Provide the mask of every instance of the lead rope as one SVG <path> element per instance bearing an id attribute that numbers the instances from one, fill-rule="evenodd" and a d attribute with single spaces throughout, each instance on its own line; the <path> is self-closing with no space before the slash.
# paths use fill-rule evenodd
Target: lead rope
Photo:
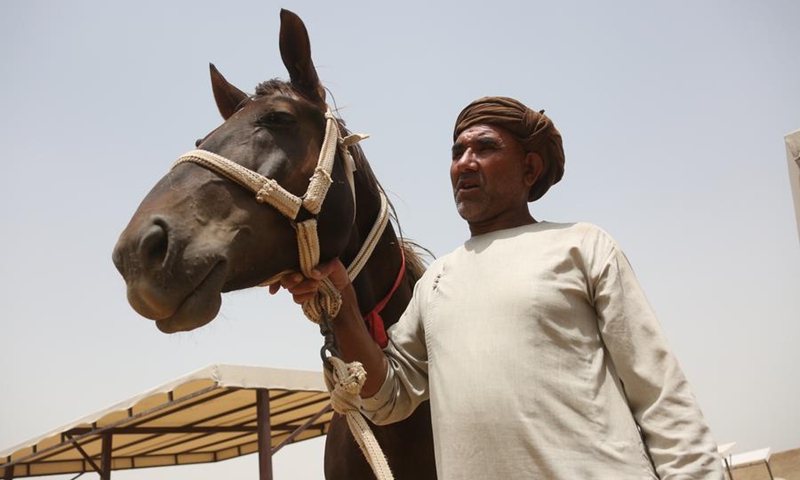
<path id="1" fill-rule="evenodd" d="M 270 204 L 290 220 L 297 233 L 300 268 L 304 276 L 310 277 L 312 268 L 318 264 L 320 251 L 316 217 L 299 222 L 295 221 L 302 207 L 315 216 L 319 213 L 332 181 L 331 174 L 338 146 L 345 160 L 345 171 L 355 203 L 355 192 L 353 175 L 355 165 L 348 148 L 368 136 L 360 134 L 352 134 L 342 138 L 335 116 L 328 110 L 325 115 L 326 130 L 316 167 L 306 192 L 301 198 L 286 190 L 276 181 L 244 167 L 220 155 L 204 150 L 193 150 L 183 155 L 172 165 L 172 169 L 183 163 L 192 162 L 228 178 L 255 193 L 257 202 Z M 367 375 L 360 362 L 345 363 L 337 357 L 329 319 L 337 315 L 341 306 L 341 296 L 329 280 L 325 278 L 316 297 L 302 304 L 302 309 L 308 319 L 319 325 L 326 341 L 322 354 L 326 363 L 324 372 L 333 410 L 346 417 L 350 429 L 378 480 L 393 480 L 393 476 L 383 453 L 367 422 L 360 411 L 361 403 L 360 392 Z M 381 191 L 381 206 L 378 217 L 364 244 L 347 270 L 351 281 L 356 277 L 368 260 L 388 222 L 388 202 Z M 265 282 L 269 284 L 279 280 L 286 271 Z M 324 352 L 332 353 L 329 357 Z"/>
<path id="2" fill-rule="evenodd" d="M 322 311 L 320 326 L 326 341 L 323 348 L 324 374 L 325 382 L 331 398 L 331 407 L 339 414 L 345 416 L 350 430 L 372 470 L 377 480 L 395 480 L 393 475 L 383 452 L 361 410 L 362 400 L 360 393 L 366 378 L 366 372 L 361 363 L 356 361 L 347 364 L 338 357 L 329 316 L 326 311 Z M 388 222 L 388 203 L 385 195 L 381 193 L 381 206 L 378 217 L 357 255 L 346 269 L 351 283 L 362 270 L 373 251 Z M 340 301 L 336 311 L 341 305 L 341 297 L 334 288 Z M 329 352 L 330 356 L 325 355 L 325 351 Z"/>
<path id="3" fill-rule="evenodd" d="M 394 478 L 384 454 L 368 423 L 360 410 L 362 402 L 360 393 L 366 378 L 366 373 L 361 363 L 357 362 L 346 363 L 336 356 L 330 356 L 329 360 L 331 369 L 324 369 L 326 384 L 331 395 L 331 405 L 336 412 L 345 416 L 349 427 L 361 450 L 378 480 L 393 480 Z"/>
<path id="4" fill-rule="evenodd" d="M 346 418 L 350 431 L 371 468 L 377 480 L 395 480 L 387 460 L 365 417 L 361 411 L 362 399 L 360 393 L 366 378 L 366 372 L 361 363 L 357 361 L 346 363 L 338 357 L 331 325 L 331 317 L 324 308 L 320 313 L 320 328 L 325 340 L 322 352 L 324 379 L 331 398 L 331 405 L 334 411 Z M 381 193 L 381 206 L 378 217 L 357 255 L 346 269 L 351 282 L 357 277 L 371 255 L 388 222 L 388 203 L 385 195 Z M 341 304 L 341 296 L 329 282 L 322 284 L 321 289 L 329 284 L 338 297 L 337 314 Z"/>

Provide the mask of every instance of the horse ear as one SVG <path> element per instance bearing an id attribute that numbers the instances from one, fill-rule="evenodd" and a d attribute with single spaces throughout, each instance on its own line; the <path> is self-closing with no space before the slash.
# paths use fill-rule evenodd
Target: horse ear
<path id="1" fill-rule="evenodd" d="M 320 82 L 311 57 L 310 42 L 305 25 L 297 15 L 290 11 L 281 8 L 281 26 L 279 40 L 279 44 L 282 60 L 289 73 L 292 85 L 299 89 L 313 100 L 321 103 L 325 103 L 325 92 Z"/>
<path id="2" fill-rule="evenodd" d="M 226 120 L 234 114 L 242 104 L 243 101 L 248 98 L 248 95 L 229 83 L 213 64 L 209 63 L 210 73 L 213 92 L 218 109 L 222 117 Z"/>

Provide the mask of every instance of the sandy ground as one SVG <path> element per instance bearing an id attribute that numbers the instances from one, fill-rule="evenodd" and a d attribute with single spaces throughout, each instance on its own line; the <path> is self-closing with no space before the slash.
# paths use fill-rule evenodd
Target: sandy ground
<path id="1" fill-rule="evenodd" d="M 786 480 L 800 480 L 800 448 L 772 454 L 769 462 L 772 472 L 776 480 L 779 478 Z M 765 464 L 760 464 L 741 468 L 737 468 L 733 469 L 733 480 L 769 480 L 769 474 Z"/>

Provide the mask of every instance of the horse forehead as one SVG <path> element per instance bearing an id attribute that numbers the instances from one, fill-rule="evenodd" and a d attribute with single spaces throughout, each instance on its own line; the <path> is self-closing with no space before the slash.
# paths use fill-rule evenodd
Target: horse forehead
<path id="1" fill-rule="evenodd" d="M 287 89 L 286 91 L 281 90 L 277 90 L 267 94 L 262 94 L 251 97 L 251 101 L 245 108 L 257 109 L 258 111 L 265 110 L 284 109 L 296 114 L 319 112 L 322 116 L 324 113 L 323 109 L 311 102 L 292 90 Z"/>
<path id="2" fill-rule="evenodd" d="M 324 127 L 324 112 L 317 106 L 296 94 L 276 93 L 254 96 L 233 115 L 206 136 L 204 140 L 213 140 L 207 146 L 216 153 L 225 154 L 215 150 L 221 147 L 231 147 L 225 144 L 243 135 L 251 135 L 253 126 L 268 112 L 281 111 L 292 114 L 305 128 L 300 129 L 308 132 L 307 128 L 310 127 L 312 132 L 318 130 L 322 131 Z M 303 146 L 308 144 L 302 142 Z"/>
<path id="3" fill-rule="evenodd" d="M 275 92 L 270 94 L 251 97 L 249 102 L 205 138 L 204 143 L 200 147 L 223 156 L 244 167 L 281 182 L 288 182 L 285 187 L 296 190 L 304 185 L 310 172 L 316 162 L 324 126 L 324 112 L 314 112 L 320 108 L 296 95 Z M 258 126 L 259 121 L 265 114 L 275 111 L 282 111 L 292 114 L 298 121 L 298 127 L 295 131 L 279 132 L 266 132 L 263 127 Z M 319 143 L 315 141 L 319 136 Z"/>

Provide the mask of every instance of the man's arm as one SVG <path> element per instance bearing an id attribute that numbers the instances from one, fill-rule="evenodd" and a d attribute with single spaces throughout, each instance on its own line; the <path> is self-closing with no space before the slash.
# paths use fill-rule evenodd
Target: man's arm
<path id="1" fill-rule="evenodd" d="M 624 388 L 631 411 L 642 432 L 643 439 L 661 479 L 698 479 L 719 480 L 723 478 L 721 463 L 716 453 L 716 445 L 680 365 L 668 345 L 658 322 L 624 254 L 613 244 L 605 261 L 596 264 L 595 303 L 601 335 Z"/>
<path id="2" fill-rule="evenodd" d="M 315 296 L 322 279 L 329 278 L 334 286 L 342 295 L 342 305 L 339 313 L 332 322 L 333 331 L 342 359 L 349 362 L 356 360 L 362 363 L 367 373 L 367 378 L 361 392 L 364 402 L 361 410 L 376 424 L 392 423 L 403 419 L 410 415 L 420 403 L 428 398 L 427 353 L 421 319 L 413 301 L 400 320 L 391 330 L 389 345 L 382 351 L 369 334 L 361 316 L 357 298 L 344 267 L 338 259 L 318 266 L 312 272 L 312 278 L 304 278 L 299 274 L 290 274 L 281 279 L 281 285 L 289 290 L 298 304 Z M 270 286 L 271 293 L 276 293 L 280 286 Z"/>
<path id="3" fill-rule="evenodd" d="M 367 374 L 366 380 L 360 395 L 365 399 L 377 393 L 386 378 L 387 362 L 383 352 L 370 336 L 361 316 L 357 298 L 344 266 L 337 258 L 329 262 L 319 265 L 312 270 L 312 278 L 306 278 L 299 274 L 288 274 L 281 279 L 280 284 L 292 294 L 295 302 L 299 304 L 314 297 L 318 290 L 322 279 L 329 278 L 334 286 L 342 294 L 342 304 L 338 314 L 331 323 L 334 335 L 342 360 L 347 362 L 358 361 L 362 363 Z M 277 286 L 270 286 L 270 292 L 274 294 L 278 290 Z"/>

